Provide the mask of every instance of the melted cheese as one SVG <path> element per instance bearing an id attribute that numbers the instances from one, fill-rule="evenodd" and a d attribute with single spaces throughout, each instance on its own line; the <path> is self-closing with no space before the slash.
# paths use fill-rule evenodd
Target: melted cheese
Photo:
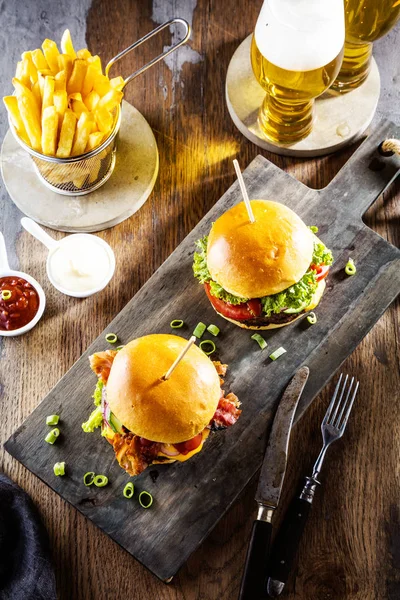
<path id="1" fill-rule="evenodd" d="M 204 442 L 208 438 L 210 431 L 209 429 L 204 429 L 202 433 L 202 441 L 198 447 L 192 451 L 186 454 L 179 454 L 175 456 L 169 456 L 160 451 L 158 456 L 166 457 L 172 461 L 176 461 L 183 462 L 189 459 L 194 455 L 202 450 Z M 165 444 L 169 450 L 170 448 L 172 453 L 177 451 L 174 446 L 169 444 Z"/>
<path id="2" fill-rule="evenodd" d="M 312 311 L 319 303 L 324 292 L 326 285 L 325 281 L 324 279 L 319 282 L 316 290 L 313 296 L 310 304 L 306 307 L 305 311 Z"/>

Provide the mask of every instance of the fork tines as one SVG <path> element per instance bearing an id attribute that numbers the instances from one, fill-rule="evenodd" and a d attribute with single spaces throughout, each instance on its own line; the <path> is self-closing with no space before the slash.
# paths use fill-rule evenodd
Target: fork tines
<path id="1" fill-rule="evenodd" d="M 322 423 L 322 426 L 329 425 L 340 431 L 342 435 L 344 431 L 359 387 L 359 382 L 353 377 L 351 378 L 349 386 L 347 386 L 349 375 L 345 376 L 343 385 L 341 386 L 343 375 L 341 373 L 331 401 L 329 405 Z M 340 388 L 341 388 L 339 399 L 336 403 L 336 401 Z M 347 387 L 347 392 L 345 395 L 346 389 Z M 353 390 L 354 383 L 355 385 Z"/>

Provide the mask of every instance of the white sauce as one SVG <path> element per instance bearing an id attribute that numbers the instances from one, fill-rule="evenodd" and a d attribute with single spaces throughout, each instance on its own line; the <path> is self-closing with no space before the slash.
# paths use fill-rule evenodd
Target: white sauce
<path id="1" fill-rule="evenodd" d="M 60 287 L 72 292 L 88 292 L 100 287 L 103 281 L 108 277 L 110 270 L 110 261 L 109 256 L 106 250 L 97 240 L 95 236 L 84 234 L 77 234 L 68 236 L 62 240 L 57 248 L 51 252 L 49 259 L 49 268 L 50 274 L 56 284 Z"/>
<path id="2" fill-rule="evenodd" d="M 265 0 L 258 19 L 255 30 L 255 40 L 262 55 L 275 65 L 286 70 L 299 71 L 307 71 L 319 68 L 328 64 L 339 54 L 344 43 L 344 11 L 343 0 Z"/>

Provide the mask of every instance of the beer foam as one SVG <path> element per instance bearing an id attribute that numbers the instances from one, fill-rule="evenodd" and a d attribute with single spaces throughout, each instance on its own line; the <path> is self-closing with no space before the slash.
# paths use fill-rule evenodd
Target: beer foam
<path id="1" fill-rule="evenodd" d="M 340 52 L 344 43 L 345 29 L 343 0 L 265 0 L 255 28 L 255 40 L 258 48 L 262 55 L 269 61 L 280 68 L 293 71 L 307 71 L 317 69 L 330 63 Z"/>

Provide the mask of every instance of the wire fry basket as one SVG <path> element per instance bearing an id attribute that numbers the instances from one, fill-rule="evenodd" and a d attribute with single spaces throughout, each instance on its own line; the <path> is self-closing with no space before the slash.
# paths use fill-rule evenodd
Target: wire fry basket
<path id="1" fill-rule="evenodd" d="M 121 123 L 121 103 L 114 111 L 114 124 L 110 134 L 102 144 L 91 151 L 79 156 L 64 158 L 59 158 L 52 156 L 47 156 L 32 149 L 20 139 L 9 117 L 9 126 L 14 137 L 19 144 L 31 157 L 37 174 L 42 183 L 56 193 L 68 196 L 85 195 L 101 187 L 111 176 L 115 167 L 118 135 Z M 128 83 L 181 46 L 186 43 L 190 35 L 190 27 L 186 20 L 179 18 L 174 18 L 156 28 L 111 59 L 104 70 L 107 76 L 112 66 L 127 54 L 164 29 L 179 22 L 185 28 L 185 34 L 183 38 L 129 76 L 124 81 L 124 89 Z"/>

